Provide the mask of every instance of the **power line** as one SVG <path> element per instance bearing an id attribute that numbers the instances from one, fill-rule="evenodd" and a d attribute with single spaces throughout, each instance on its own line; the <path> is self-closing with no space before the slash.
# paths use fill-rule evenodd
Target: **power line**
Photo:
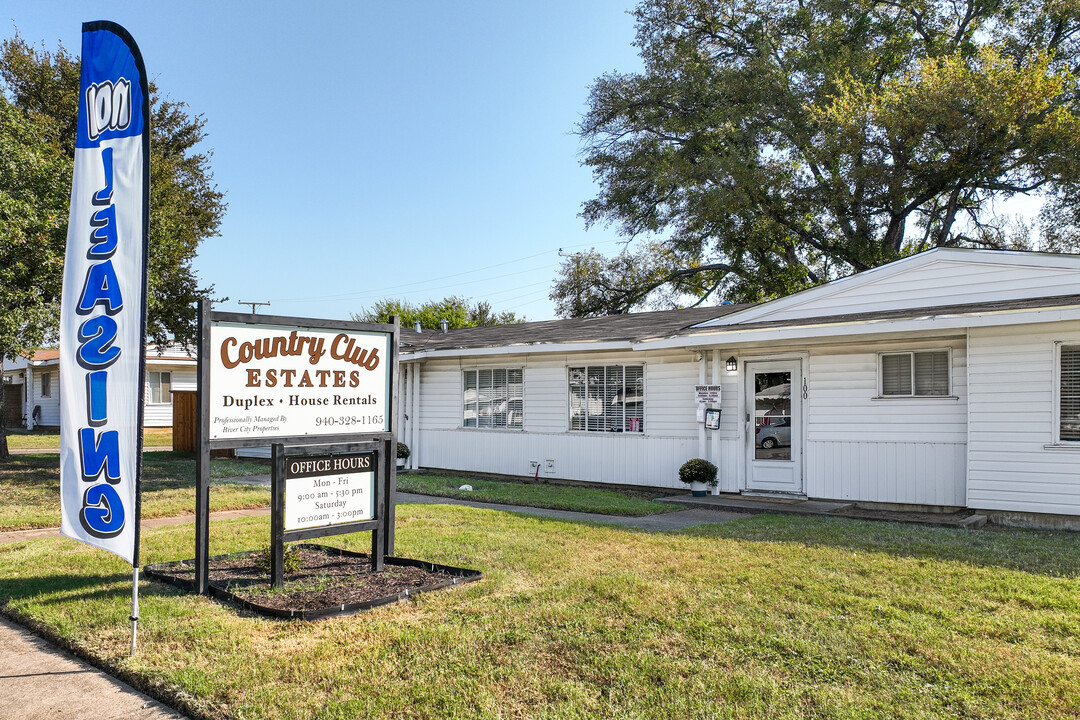
<path id="1" fill-rule="evenodd" d="M 550 254 L 553 250 L 547 250 L 542 252 L 490 265 L 439 277 L 371 290 L 361 293 L 351 293 L 320 296 L 314 296 L 303 298 L 275 298 L 274 302 L 314 302 L 341 299 L 357 299 L 382 296 L 392 292 L 425 284 L 476 273 L 532 259 Z M 623 241 L 619 240 L 610 240 L 597 243 L 590 243 L 559 247 L 556 251 L 560 252 L 566 248 L 577 248 L 591 246 L 600 246 Z M 470 281 L 462 284 L 472 284 L 476 282 L 486 282 L 489 278 L 483 278 L 476 281 Z M 436 290 L 455 286 L 455 285 L 432 288 L 422 288 L 428 290 Z M 532 272 L 550 266 L 543 266 L 526 272 Z"/>
<path id="2" fill-rule="evenodd" d="M 383 297 L 387 294 L 385 290 L 374 290 L 322 298 L 300 299 L 278 302 L 324 302 L 328 300 L 361 300 Z M 491 282 L 491 278 L 480 278 L 475 280 L 470 280 L 444 285 L 425 288 L 426 291 L 451 289 L 474 284 Z M 540 266 L 512 273 L 505 273 L 498 276 L 502 278 L 533 273 L 544 269 L 549 266 Z M 521 286 L 512 289 L 518 290 Z"/>

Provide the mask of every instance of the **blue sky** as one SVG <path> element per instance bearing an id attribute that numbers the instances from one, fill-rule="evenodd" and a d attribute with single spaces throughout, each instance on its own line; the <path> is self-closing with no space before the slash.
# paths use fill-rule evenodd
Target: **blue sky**
<path id="1" fill-rule="evenodd" d="M 548 295 L 559 265 L 558 249 L 618 251 L 615 230 L 597 227 L 587 231 L 577 213 L 596 190 L 589 171 L 579 165 L 581 144 L 572 131 L 585 108 L 590 82 L 604 72 L 639 70 L 629 0 L 514 2 L 374 2 L 278 2 L 56 2 L 37 0 L 2 8 L 3 37 L 19 32 L 26 40 L 53 50 L 58 42 L 77 54 L 81 22 L 108 18 L 126 27 L 140 45 L 149 73 L 167 95 L 205 117 L 215 179 L 230 204 L 219 236 L 205 241 L 195 264 L 200 278 L 229 299 L 217 309 L 240 310 L 237 300 L 270 301 L 273 314 L 343 319 L 382 297 L 402 297 L 417 302 L 453 294 L 490 301 L 496 310 L 512 310 L 534 321 L 555 317 Z"/>

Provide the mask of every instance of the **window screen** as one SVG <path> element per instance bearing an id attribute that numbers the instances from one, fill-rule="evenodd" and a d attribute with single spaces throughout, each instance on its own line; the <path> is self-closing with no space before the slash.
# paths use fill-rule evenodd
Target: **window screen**
<path id="1" fill-rule="evenodd" d="M 1080 346 L 1062 346 L 1060 358 L 1060 396 L 1059 419 L 1059 440 L 1064 441 L 1080 441 Z"/>
<path id="2" fill-rule="evenodd" d="M 51 373 L 46 372 L 41 375 L 41 397 L 51 397 Z"/>
<path id="3" fill-rule="evenodd" d="M 568 367 L 568 380 L 570 415 L 570 429 L 600 432 L 644 432 L 644 366 L 605 365 L 607 366 Z"/>
<path id="4" fill-rule="evenodd" d="M 482 369 L 463 371 L 463 428 L 503 428 L 520 429 L 523 425 L 523 382 L 521 369 Z"/>
<path id="5" fill-rule="evenodd" d="M 948 350 L 936 350 L 899 353 L 881 354 L 882 396 L 947 396 L 949 392 L 949 380 L 950 372 Z"/>
<path id="6" fill-rule="evenodd" d="M 166 404 L 171 402 L 171 372 L 158 372 L 154 371 L 149 373 L 150 399 L 150 403 L 164 403 Z"/>
<path id="7" fill-rule="evenodd" d="M 910 396 L 912 392 L 911 367 L 911 354 L 895 354 L 893 355 L 883 355 L 881 359 L 882 365 L 882 394 L 886 396 Z"/>

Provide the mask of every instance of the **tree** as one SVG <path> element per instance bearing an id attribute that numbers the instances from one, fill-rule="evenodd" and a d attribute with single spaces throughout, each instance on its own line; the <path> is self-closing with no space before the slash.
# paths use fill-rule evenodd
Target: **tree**
<path id="1" fill-rule="evenodd" d="M 612 73 L 595 80 L 578 132 L 586 143 L 584 164 L 592 168 L 600 190 L 582 209 L 586 223 L 614 222 L 629 242 L 642 235 L 653 239 L 641 252 L 625 251 L 622 260 L 601 262 L 588 253 L 568 259 L 551 293 L 563 313 L 594 314 L 610 308 L 668 304 L 686 294 L 752 301 L 779 296 L 936 246 L 1028 247 L 1032 241 L 993 214 L 995 203 L 1024 192 L 1052 196 L 1043 223 L 1052 228 L 1080 217 L 1080 111 L 1077 100 L 1077 66 L 1080 61 L 1080 4 L 1062 1 L 900 0 L 646 0 L 634 11 L 644 72 L 633 74 Z M 1047 236 L 1058 250 L 1080 247 L 1077 233 L 1056 230 Z"/>
<path id="2" fill-rule="evenodd" d="M 60 294 L 67 217 L 65 205 L 70 187 L 71 169 L 51 141 L 46 128 L 26 117 L 0 95 L 0 358 L 13 356 L 40 345 L 54 332 L 58 322 L 58 306 L 56 300 Z M 6 458 L 8 454 L 6 435 L 3 427 L 4 397 L 0 392 L 0 458 Z"/>
<path id="3" fill-rule="evenodd" d="M 450 329 L 520 323 L 526 321 L 511 312 L 494 313 L 489 302 L 483 301 L 472 302 L 468 299 L 458 296 L 449 296 L 438 301 L 431 301 L 416 305 L 406 300 L 385 299 L 378 301 L 370 308 L 365 308 L 359 313 L 352 314 L 352 319 L 359 322 L 386 323 L 393 317 L 397 317 L 402 327 L 412 327 L 418 320 L 423 328 L 437 328 L 442 320 L 446 320 Z"/>
<path id="4" fill-rule="evenodd" d="M 32 47 L 19 36 L 0 42 L 0 288 L 0 357 L 10 357 L 30 350 L 56 334 L 78 109 L 79 62 L 61 46 L 52 53 Z M 205 138 L 203 116 L 189 116 L 185 104 L 165 99 L 151 82 L 151 183 L 147 331 L 156 343 L 189 342 L 195 337 L 196 301 L 211 294 L 213 288 L 200 288 L 191 265 L 200 242 L 216 234 L 227 205 L 214 183 L 210 165 L 211 154 L 196 149 Z M 7 448 L 0 406 L 0 457 L 6 456 Z"/>

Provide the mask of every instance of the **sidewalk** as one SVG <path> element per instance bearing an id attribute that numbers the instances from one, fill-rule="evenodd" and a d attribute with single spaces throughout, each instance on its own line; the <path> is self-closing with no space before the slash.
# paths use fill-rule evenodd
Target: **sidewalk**
<path id="1" fill-rule="evenodd" d="M 80 720 L 92 718 L 96 720 L 184 720 L 184 716 L 84 662 L 73 658 L 20 626 L 0 617 L 0 720 Z"/>
<path id="2" fill-rule="evenodd" d="M 398 502 L 420 504 L 442 504 L 463 505 L 476 508 L 506 511 L 574 522 L 583 522 L 607 524 L 658 532 L 678 531 L 697 524 L 723 522 L 743 517 L 745 513 L 706 508 L 683 509 L 654 515 L 631 517 L 548 509 L 525 506 L 478 502 L 467 500 L 398 492 L 396 496 Z"/>

